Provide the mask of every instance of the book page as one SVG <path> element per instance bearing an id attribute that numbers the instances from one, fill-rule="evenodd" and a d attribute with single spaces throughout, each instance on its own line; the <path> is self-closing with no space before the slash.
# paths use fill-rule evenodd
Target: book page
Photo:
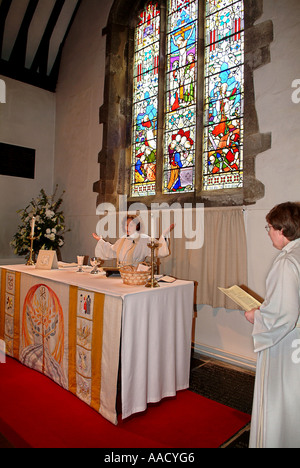
<path id="1" fill-rule="evenodd" d="M 261 306 L 261 303 L 258 301 L 253 297 L 238 286 L 234 286 L 228 289 L 220 288 L 218 289 L 225 294 L 245 311 L 248 311 Z"/>
<path id="2" fill-rule="evenodd" d="M 160 281 L 168 283 L 172 283 L 176 281 L 176 278 L 175 278 L 168 276 L 164 276 L 162 277 L 157 281 Z"/>

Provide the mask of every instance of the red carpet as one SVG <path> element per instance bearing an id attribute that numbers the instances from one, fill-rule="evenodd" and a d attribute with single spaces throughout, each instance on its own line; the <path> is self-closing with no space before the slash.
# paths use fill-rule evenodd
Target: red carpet
<path id="1" fill-rule="evenodd" d="M 19 364 L 15 360 L 7 358 L 7 364 L 0 364 L 0 432 L 17 448 L 27 447 L 42 448 L 217 448 L 247 424 L 250 420 L 250 416 L 211 401 L 189 391 L 180 392 L 176 398 L 165 400 L 157 405 L 151 405 L 146 412 L 124 421 L 120 420 L 119 426 L 115 427 L 74 396 L 61 388 L 44 376 Z"/>

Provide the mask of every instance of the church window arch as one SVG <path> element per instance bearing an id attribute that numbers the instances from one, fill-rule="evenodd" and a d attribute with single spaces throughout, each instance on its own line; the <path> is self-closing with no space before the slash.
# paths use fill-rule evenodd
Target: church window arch
<path id="1" fill-rule="evenodd" d="M 130 202 L 143 196 L 143 203 L 150 204 L 154 201 L 181 202 L 204 202 L 206 206 L 219 206 L 252 204 L 264 196 L 264 185 L 255 177 L 255 156 L 271 147 L 271 134 L 260 134 L 255 106 L 253 71 L 270 61 L 270 43 L 273 37 L 273 26 L 271 20 L 254 27 L 263 10 L 263 0 L 252 0 L 244 4 L 244 0 L 157 0 L 147 1 L 115 0 L 105 33 L 107 37 L 107 61 L 104 103 L 100 110 L 100 121 L 104 127 L 102 150 L 99 155 L 100 179 L 94 186 L 94 190 L 99 193 L 98 201 L 110 201 L 117 204 L 118 195 L 127 195 Z M 135 92 L 141 89 L 141 79 L 146 77 L 152 85 L 149 94 L 143 88 L 137 98 Z M 175 158 L 173 150 L 177 143 L 182 149 L 181 154 Z M 220 61 L 216 65 L 212 61 L 213 55 Z M 136 41 L 143 45 L 138 50 Z M 255 41 L 248 40 L 252 34 Z M 147 40 L 143 43 L 143 33 Z"/>

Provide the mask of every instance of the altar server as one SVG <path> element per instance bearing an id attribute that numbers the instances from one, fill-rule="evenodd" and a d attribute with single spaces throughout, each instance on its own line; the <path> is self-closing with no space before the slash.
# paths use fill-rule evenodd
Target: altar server
<path id="1" fill-rule="evenodd" d="M 267 216 L 267 230 L 275 248 L 281 251 L 273 265 L 267 279 L 266 299 L 260 309 L 246 312 L 246 317 L 248 321 L 254 324 L 253 335 L 255 351 L 258 355 L 250 441 L 250 448 L 300 448 L 300 321 L 299 317 L 300 309 L 300 205 L 296 203 L 284 203 L 274 208 Z"/>
<path id="2" fill-rule="evenodd" d="M 131 265 L 136 266 L 152 254 L 148 245 L 150 241 L 149 237 L 141 232 L 141 224 L 140 220 L 137 216 L 129 215 L 126 220 L 126 224 L 127 236 L 121 238 L 114 244 L 107 242 L 100 236 L 94 233 L 93 236 L 98 242 L 95 251 L 95 256 L 100 258 L 103 260 L 117 259 L 117 265 Z M 163 258 L 169 256 L 170 252 L 167 238 L 170 232 L 174 229 L 174 225 L 172 225 L 163 233 L 158 242 L 159 246 L 156 252 L 157 258 Z"/>

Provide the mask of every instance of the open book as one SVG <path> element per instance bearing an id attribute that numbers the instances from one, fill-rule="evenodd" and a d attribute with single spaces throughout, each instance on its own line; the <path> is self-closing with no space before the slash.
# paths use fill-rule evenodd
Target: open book
<path id="1" fill-rule="evenodd" d="M 262 304 L 257 300 L 238 286 L 237 287 L 236 285 L 228 289 L 220 288 L 218 289 L 225 294 L 245 311 L 247 311 L 251 310 L 255 308 L 259 308 Z"/>

